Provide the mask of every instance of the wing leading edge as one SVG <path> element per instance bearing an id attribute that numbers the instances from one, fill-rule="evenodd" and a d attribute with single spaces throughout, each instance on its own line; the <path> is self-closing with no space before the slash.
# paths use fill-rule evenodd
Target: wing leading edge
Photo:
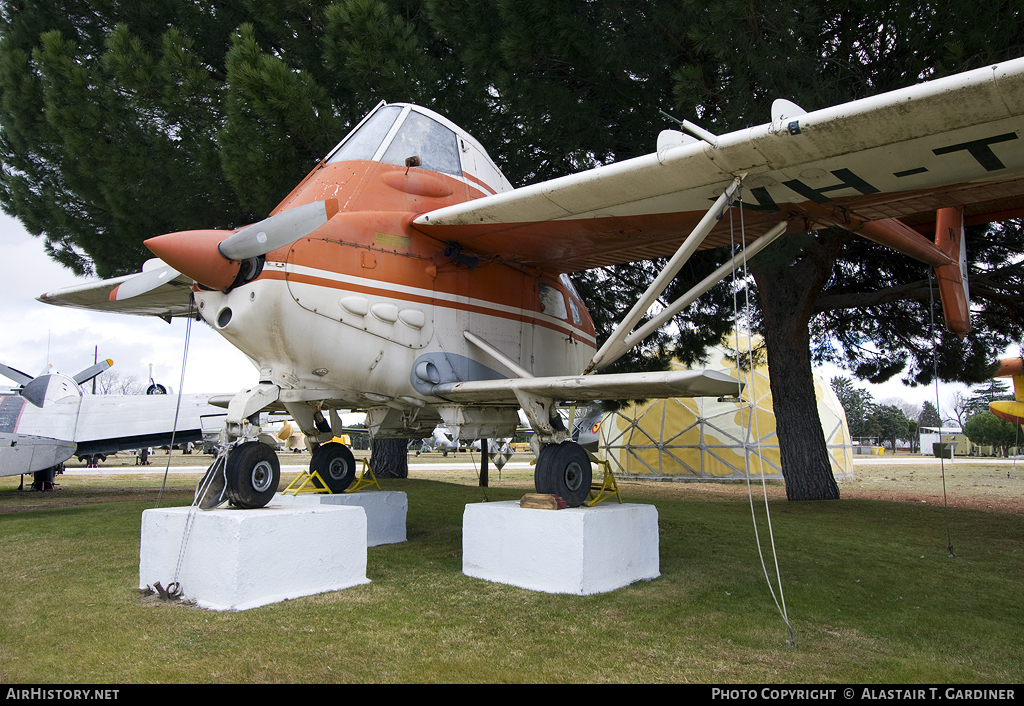
<path id="1" fill-rule="evenodd" d="M 1019 141 L 1024 130 L 1024 59 L 1019 59 L 721 136 L 716 143 L 675 141 L 656 153 L 422 214 L 414 222 L 415 227 L 436 237 L 459 242 L 467 251 L 539 267 L 571 271 L 671 254 L 725 185 L 737 176 L 744 176 L 744 217 L 747 240 L 758 237 L 784 216 L 793 232 L 840 224 L 855 230 L 866 222 L 896 218 L 927 232 L 938 208 L 960 205 L 969 224 L 1024 214 L 1024 152 Z M 716 247 L 728 243 L 728 224 L 724 218 L 702 247 Z"/>
<path id="2" fill-rule="evenodd" d="M 178 316 L 189 316 L 193 279 L 179 274 L 155 288 L 123 300 L 111 300 L 111 293 L 124 283 L 134 279 L 139 275 L 130 275 L 68 287 L 43 294 L 36 299 L 41 302 L 59 306 L 134 315 L 156 316 L 167 319 Z"/>

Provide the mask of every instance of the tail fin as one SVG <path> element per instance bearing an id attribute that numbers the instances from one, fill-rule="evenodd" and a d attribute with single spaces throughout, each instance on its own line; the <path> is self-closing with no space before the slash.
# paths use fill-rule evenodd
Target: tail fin
<path id="1" fill-rule="evenodd" d="M 969 306 L 968 271 L 966 261 L 966 248 L 963 239 L 963 207 L 938 208 L 936 223 L 936 245 L 954 261 L 950 264 L 934 267 L 938 283 L 947 328 L 958 335 L 962 339 L 971 329 Z"/>

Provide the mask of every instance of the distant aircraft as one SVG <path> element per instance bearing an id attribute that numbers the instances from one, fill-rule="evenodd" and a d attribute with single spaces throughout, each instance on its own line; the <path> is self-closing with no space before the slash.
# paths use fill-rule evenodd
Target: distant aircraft
<path id="1" fill-rule="evenodd" d="M 1024 359 L 1018 357 L 1000 360 L 1000 367 L 994 377 L 1012 377 L 1015 401 L 994 401 L 989 404 L 990 411 L 998 417 L 1007 421 L 1024 426 Z"/>
<path id="2" fill-rule="evenodd" d="M 444 457 L 447 457 L 449 451 L 456 453 L 461 447 L 458 441 L 442 426 L 436 426 L 431 436 L 426 438 L 421 441 L 420 449 L 416 453 L 417 456 L 424 452 L 435 451 L 442 451 Z"/>
<path id="3" fill-rule="evenodd" d="M 89 457 L 110 454 L 117 451 L 168 445 L 172 440 L 178 396 L 164 394 L 144 395 L 91 395 L 84 392 L 82 385 L 110 367 L 113 361 L 107 359 L 72 376 L 50 371 L 34 377 L 0 363 L 0 373 L 20 386 L 0 393 L 0 477 L 33 473 L 35 489 L 52 488 L 54 476 L 71 456 Z M 208 405 L 209 395 L 183 395 L 177 413 L 177 431 L 173 433 L 174 443 L 198 442 L 202 440 L 204 419 L 208 429 L 213 419 L 223 424 L 226 410 Z"/>
<path id="4" fill-rule="evenodd" d="M 808 113 L 785 99 L 773 103 L 770 123 L 718 136 L 683 121 L 684 131 L 662 131 L 655 153 L 514 190 L 477 141 L 453 123 L 425 107 L 380 103 L 264 220 L 240 229 L 176 232 L 145 241 L 157 256 L 141 273 L 45 294 L 39 300 L 54 304 L 166 317 L 199 315 L 259 367 L 258 384 L 235 395 L 229 406 L 225 437 L 234 440 L 223 469 L 226 497 L 241 507 L 260 507 L 271 499 L 280 472 L 272 449 L 257 442 L 253 413 L 285 408 L 313 444 L 331 441 L 341 424 L 337 409 L 362 409 L 373 438 L 428 438 L 440 422 L 458 439 L 512 436 L 518 424 L 520 406 L 534 432 L 537 492 L 559 494 L 573 507 L 586 500 L 591 480 L 590 461 L 555 409 L 562 402 L 739 394 L 736 381 L 720 373 L 696 371 L 596 375 L 780 235 L 839 226 L 934 267 L 948 327 L 961 336 L 970 331 L 963 226 L 1024 215 L 1024 58 Z M 599 350 L 592 320 L 566 273 L 664 256 L 671 260 Z M 746 240 L 746 250 L 645 324 L 636 328 L 693 252 Z M 328 442 L 314 451 L 310 470 L 323 463 L 350 464 L 350 457 Z M 723 213 L 743 186 L 743 231 L 736 233 Z"/>

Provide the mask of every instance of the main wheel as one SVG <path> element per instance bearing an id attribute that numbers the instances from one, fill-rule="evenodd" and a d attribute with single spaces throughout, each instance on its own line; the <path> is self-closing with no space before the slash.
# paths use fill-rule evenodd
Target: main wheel
<path id="1" fill-rule="evenodd" d="M 557 445 L 548 445 L 543 447 L 537 460 L 535 472 L 535 487 L 538 493 L 558 495 L 563 498 L 569 507 L 577 507 L 585 502 L 590 491 L 592 474 L 590 460 L 585 450 L 577 442 L 565 441 Z"/>
<path id="2" fill-rule="evenodd" d="M 313 453 L 310 464 L 310 473 L 318 471 L 332 493 L 341 493 L 351 485 L 355 476 L 355 462 L 353 454 L 348 447 L 340 443 L 328 442 L 318 447 Z"/>
<path id="3" fill-rule="evenodd" d="M 272 499 L 277 490 L 280 478 L 280 467 L 275 451 L 262 442 L 247 442 L 236 447 L 227 457 L 226 478 L 226 497 L 236 507 L 250 509 L 263 507 Z"/>

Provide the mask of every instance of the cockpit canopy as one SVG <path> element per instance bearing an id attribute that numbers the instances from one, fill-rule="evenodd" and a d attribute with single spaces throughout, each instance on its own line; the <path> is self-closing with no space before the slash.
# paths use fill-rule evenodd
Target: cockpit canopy
<path id="1" fill-rule="evenodd" d="M 440 172 L 485 188 L 487 193 L 497 193 L 513 188 L 476 140 L 448 120 L 430 110 L 410 104 L 386 104 L 382 102 L 328 155 L 326 162 L 369 160 L 404 166 L 411 157 L 419 157 L 418 168 Z"/>

